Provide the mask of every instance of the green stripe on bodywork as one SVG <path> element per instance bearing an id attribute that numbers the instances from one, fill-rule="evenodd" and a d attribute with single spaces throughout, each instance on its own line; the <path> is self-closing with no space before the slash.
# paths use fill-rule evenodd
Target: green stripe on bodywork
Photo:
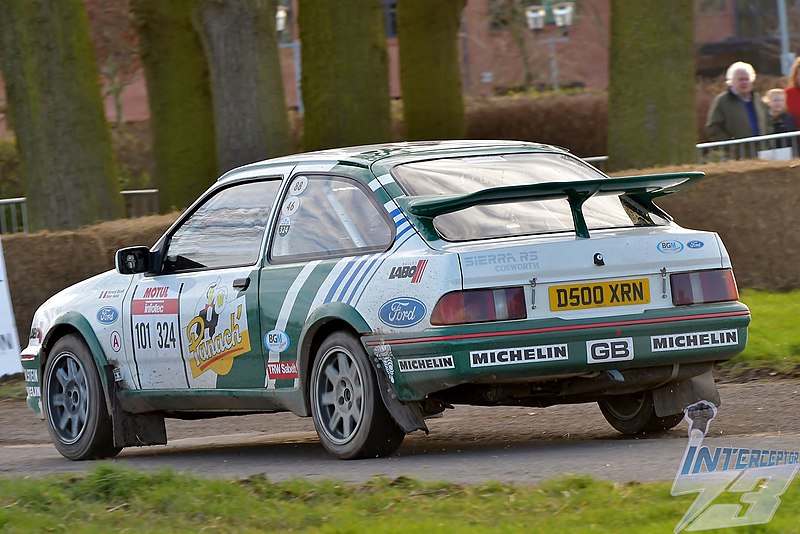
<path id="1" fill-rule="evenodd" d="M 289 316 L 285 330 L 292 341 L 292 347 L 280 354 L 280 362 L 295 361 L 300 362 L 301 356 L 300 346 L 301 340 L 301 334 L 314 298 L 319 289 L 339 260 L 330 260 L 321 263 L 317 266 L 305 282 L 298 294 Z M 276 389 L 294 387 L 294 379 L 282 379 L 275 382 Z M 302 371 L 298 364 L 298 373 Z"/>
<path id="2" fill-rule="evenodd" d="M 393 198 L 404 196 L 405 194 L 404 192 L 398 184 L 394 182 L 390 182 L 384 186 L 385 191 Z"/>

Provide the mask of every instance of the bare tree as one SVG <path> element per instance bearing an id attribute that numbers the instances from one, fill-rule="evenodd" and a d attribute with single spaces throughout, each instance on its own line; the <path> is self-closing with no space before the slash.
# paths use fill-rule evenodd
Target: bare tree
<path id="1" fill-rule="evenodd" d="M 275 27 L 276 0 L 200 0 L 195 13 L 195 22 L 202 37 L 210 67 L 217 143 L 217 157 L 220 170 L 225 171 L 240 165 L 269 157 L 283 155 L 291 151 L 288 116 L 280 67 L 278 44 Z"/>
<path id="2" fill-rule="evenodd" d="M 461 13 L 467 0 L 399 0 L 398 5 L 398 42 L 400 54 L 400 75 L 403 92 L 403 106 L 407 139 L 427 139 L 460 138 L 465 135 L 465 124 L 458 45 L 457 41 Z"/>
<path id="3" fill-rule="evenodd" d="M 695 56 L 694 39 L 694 4 L 692 0 L 675 0 L 669 3 L 658 0 L 615 0 L 612 4 L 611 19 L 608 151 L 609 158 L 608 167 L 612 169 L 639 168 L 658 165 L 687 163 L 695 160 L 696 120 L 694 105 Z"/>
<path id="4" fill-rule="evenodd" d="M 140 44 L 141 58 L 145 72 L 150 107 L 155 159 L 156 179 L 159 191 L 159 206 L 162 212 L 185 207 L 213 182 L 217 174 L 215 151 L 215 136 L 209 71 L 201 41 L 192 23 L 192 15 L 196 0 L 131 0 L 131 7 Z"/>
<path id="5" fill-rule="evenodd" d="M 3 0 L 0 4 L 0 59 L 8 96 L 8 111 L 11 116 L 24 175 L 30 227 L 35 230 L 73 229 L 102 220 L 121 217 L 123 209 L 109 130 L 103 110 L 97 67 L 92 53 L 85 4 L 80 0 L 65 0 L 54 2 L 43 0 Z"/>
<path id="6" fill-rule="evenodd" d="M 302 45 L 302 91 L 305 108 L 304 145 L 307 150 L 347 145 L 381 142 L 390 140 L 390 118 L 387 53 L 381 0 L 349 0 L 345 10 L 340 0 L 299 0 L 299 22 Z"/>

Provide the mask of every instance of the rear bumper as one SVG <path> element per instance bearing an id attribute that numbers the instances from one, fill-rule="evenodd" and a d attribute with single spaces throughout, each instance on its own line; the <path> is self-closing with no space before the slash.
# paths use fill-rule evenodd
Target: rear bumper
<path id="1" fill-rule="evenodd" d="M 620 371 L 728 360 L 745 349 L 750 312 L 745 305 L 735 302 L 654 311 L 632 316 L 605 317 L 600 319 L 575 321 L 558 320 L 512 322 L 429 329 L 421 333 L 402 335 L 372 335 L 361 338 L 368 352 L 390 363 L 389 374 L 398 397 L 403 401 L 422 400 L 432 393 L 463 384 L 527 383 L 607 371 Z"/>

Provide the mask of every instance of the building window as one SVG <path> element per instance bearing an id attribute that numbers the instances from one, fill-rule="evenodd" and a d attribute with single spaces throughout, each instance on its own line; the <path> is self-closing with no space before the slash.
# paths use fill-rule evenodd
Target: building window
<path id="1" fill-rule="evenodd" d="M 397 35 L 397 29 L 396 10 L 397 0 L 383 0 L 383 12 L 386 38 L 395 38 Z"/>
<path id="2" fill-rule="evenodd" d="M 711 12 L 722 12 L 726 10 L 727 4 L 727 0 L 696 0 L 695 4 L 696 10 L 702 13 Z"/>

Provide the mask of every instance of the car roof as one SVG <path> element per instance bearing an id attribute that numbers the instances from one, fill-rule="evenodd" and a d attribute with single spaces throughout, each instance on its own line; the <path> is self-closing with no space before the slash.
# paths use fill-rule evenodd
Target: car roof
<path id="1" fill-rule="evenodd" d="M 520 141 L 496 140 L 444 140 L 442 141 L 423 141 L 401 142 L 356 146 L 308 152 L 269 159 L 249 164 L 229 171 L 219 178 L 219 182 L 234 179 L 244 174 L 252 175 L 254 171 L 266 172 L 271 168 L 302 164 L 333 163 L 369 168 L 380 162 L 378 175 L 396 165 L 408 162 L 457 156 L 468 154 L 478 155 L 500 151 L 507 152 L 569 152 L 565 149 L 549 145 Z"/>

